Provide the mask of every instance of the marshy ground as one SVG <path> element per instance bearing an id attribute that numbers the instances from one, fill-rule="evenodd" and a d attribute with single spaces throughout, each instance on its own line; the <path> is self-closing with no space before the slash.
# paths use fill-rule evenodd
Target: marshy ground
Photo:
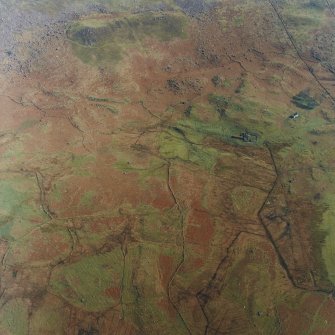
<path id="1" fill-rule="evenodd" d="M 94 5 L 86 1 L 11 1 L 1 1 L 0 84 L 0 335 L 67 334 L 71 335 L 228 334 L 316 334 L 334 334 L 335 234 L 335 165 L 334 156 L 335 112 L 334 3 L 330 1 L 181 1 L 102 1 Z"/>

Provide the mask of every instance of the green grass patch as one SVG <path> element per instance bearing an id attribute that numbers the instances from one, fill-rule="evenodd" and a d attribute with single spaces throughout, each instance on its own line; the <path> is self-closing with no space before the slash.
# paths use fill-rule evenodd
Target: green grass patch
<path id="1" fill-rule="evenodd" d="M 245 93 L 245 92 L 247 88 L 247 81 L 245 77 L 244 76 L 240 78 L 240 82 L 238 86 L 235 90 L 235 93 L 239 94 L 244 93 Z"/>
<path id="2" fill-rule="evenodd" d="M 80 206 L 88 207 L 92 205 L 93 205 L 93 201 L 96 194 L 95 191 L 86 191 L 82 196 L 80 200 Z"/>
<path id="3" fill-rule="evenodd" d="M 314 273 L 316 279 L 319 285 L 323 287 L 331 287 L 331 282 L 335 285 L 335 261 L 334 263 L 335 250 L 333 244 L 333 240 L 335 237 L 335 230 L 330 223 L 335 217 L 335 212 L 323 204 L 314 207 L 313 215 L 310 220 L 309 226 L 311 233 L 311 247 L 313 251 L 314 263 L 315 272 Z"/>
<path id="4" fill-rule="evenodd" d="M 194 138 L 197 137 L 200 141 L 206 137 L 214 137 L 219 139 L 228 141 L 231 136 L 235 134 L 242 129 L 238 127 L 229 127 L 226 123 L 220 122 L 205 122 L 194 118 L 191 119 L 178 121 L 178 125 L 187 133 L 192 134 Z"/>
<path id="5" fill-rule="evenodd" d="M 106 64 L 106 63 L 111 64 L 115 64 L 122 59 L 122 50 L 116 45 L 106 45 L 98 47 L 89 47 L 78 44 L 73 43 L 72 46 L 75 54 L 82 62 L 96 66 Z"/>
<path id="6" fill-rule="evenodd" d="M 158 14 L 150 13 L 136 14 L 124 17 L 95 20 L 90 19 L 78 21 L 71 26 L 67 33 L 68 38 L 72 41 L 73 49 L 75 53 L 82 61 L 93 65 L 112 64 L 120 61 L 128 48 L 143 48 L 142 41 L 148 37 L 152 37 L 162 41 L 168 41 L 175 38 L 184 38 L 186 35 L 185 29 L 186 25 L 186 17 L 179 13 Z M 96 101 L 102 101 L 92 97 Z"/>
<path id="7" fill-rule="evenodd" d="M 151 36 L 156 38 L 162 41 L 166 41 L 170 40 L 174 38 L 182 38 L 186 37 L 185 30 L 186 18 L 179 14 L 157 14 L 148 13 L 144 14 L 137 16 L 136 15 L 129 17 L 128 22 L 130 28 L 135 30 L 137 35 L 139 35 L 141 39 L 146 36 Z"/>
<path id="8" fill-rule="evenodd" d="M 1 311 L 0 326 L 0 330 L 1 334 L 26 335 L 29 333 L 29 326 L 28 303 L 21 299 L 12 299 L 4 305 Z"/>
<path id="9" fill-rule="evenodd" d="M 33 314 L 30 320 L 30 334 L 44 334 L 63 335 L 63 329 L 67 329 L 67 318 L 64 318 L 64 313 L 61 302 L 56 303 L 46 299 L 42 305 L 41 304 L 35 309 Z"/>
<path id="10" fill-rule="evenodd" d="M 50 283 L 50 288 L 54 294 L 59 295 L 72 304 L 77 307 L 85 310 L 94 312 L 103 311 L 117 305 L 120 300 L 106 294 L 106 290 L 113 288 L 120 288 L 123 269 L 123 258 L 121 250 L 119 247 L 110 252 L 102 255 L 85 257 L 80 259 L 78 262 L 56 268 L 52 276 Z"/>
<path id="11" fill-rule="evenodd" d="M 218 75 L 214 75 L 211 80 L 214 86 L 219 88 L 220 87 L 229 88 L 231 85 L 231 81 L 228 79 L 222 78 L 222 77 Z"/>
<path id="12" fill-rule="evenodd" d="M 248 244 L 240 245 L 236 253 L 232 253 L 230 257 L 232 257 L 231 264 L 234 264 L 226 270 L 223 289 L 218 295 L 207 304 L 207 312 L 215 311 L 219 306 L 224 309 L 228 305 L 230 309 L 236 314 L 238 313 L 240 322 L 252 324 L 254 333 L 267 334 L 275 335 L 277 331 L 277 317 L 272 311 L 275 303 L 279 294 L 275 291 L 274 279 L 270 276 L 269 267 L 273 267 L 271 258 L 264 248 L 259 247 L 257 243 L 248 242 Z M 276 271 L 276 281 L 281 274 Z M 220 319 L 213 320 L 220 323 Z"/>
<path id="13" fill-rule="evenodd" d="M 179 212 L 178 212 L 173 209 L 164 211 L 163 213 L 159 210 L 146 205 L 146 210 L 141 212 L 142 219 L 140 220 L 140 224 L 138 228 L 138 232 L 140 233 L 141 237 L 144 241 L 151 242 L 169 244 L 172 242 L 173 245 L 173 240 L 171 240 L 171 236 L 178 236 L 180 232 L 180 226 L 181 224 Z"/>
<path id="14" fill-rule="evenodd" d="M 312 0 L 310 1 L 291 1 L 284 7 L 283 12 L 283 17 L 286 24 L 295 41 L 298 46 L 304 49 L 306 44 L 305 43 L 309 41 L 314 34 L 311 34 L 311 32 L 317 29 L 321 28 L 325 21 L 326 16 L 323 7 L 318 0 Z"/>
<path id="15" fill-rule="evenodd" d="M 19 126 L 18 131 L 23 131 L 33 127 L 40 122 L 39 121 L 38 119 L 28 119 L 26 120 L 25 121 L 21 123 L 20 128 Z"/>
<path id="16" fill-rule="evenodd" d="M 190 117 L 192 112 L 193 106 L 191 105 L 192 106 L 188 106 L 184 112 L 184 114 L 186 117 Z"/>
<path id="17" fill-rule="evenodd" d="M 160 147 L 160 153 L 164 158 L 171 159 L 179 159 L 183 161 L 192 163 L 200 166 L 207 170 L 211 170 L 215 164 L 219 155 L 218 151 L 213 148 L 204 147 L 188 142 L 187 139 L 178 132 L 174 130 L 170 130 L 161 134 L 159 139 Z M 191 120 L 185 120 L 186 122 Z"/>
<path id="18" fill-rule="evenodd" d="M 147 160 L 138 160 L 138 158 L 131 153 L 129 153 L 122 151 L 114 151 L 113 153 L 117 160 L 112 166 L 126 174 L 131 173 L 137 174 L 139 183 L 144 188 L 149 187 L 148 180 L 154 178 L 160 179 L 165 181 L 166 177 L 166 163 L 160 159 L 153 157 Z"/>
<path id="19" fill-rule="evenodd" d="M 227 108 L 229 104 L 230 100 L 227 98 L 223 96 L 214 94 L 210 94 L 208 97 L 208 99 L 209 103 L 217 107 L 218 108 Z"/>
<path id="20" fill-rule="evenodd" d="M 37 219 L 42 220 L 45 215 L 39 205 L 39 192 L 35 180 L 33 178 L 26 178 L 19 176 L 7 176 L 8 178 L 0 180 L 0 201 L 1 205 L 0 214 L 0 233 L 2 237 L 11 240 L 14 236 L 23 234 L 28 229 L 32 226 L 31 220 L 35 220 Z"/>
<path id="21" fill-rule="evenodd" d="M 277 75 L 273 75 L 271 76 L 270 76 L 268 80 L 271 85 L 275 85 L 275 86 L 279 85 L 282 80 L 283 79 L 279 76 Z"/>
<path id="22" fill-rule="evenodd" d="M 239 16 L 235 16 L 233 19 L 233 25 L 235 28 L 239 28 L 243 26 L 244 24 L 244 16 L 242 15 L 237 15 Z"/>
<path id="23" fill-rule="evenodd" d="M 221 87 L 222 83 L 222 78 L 220 76 L 216 75 L 214 76 L 213 76 L 211 80 L 214 86 L 217 87 Z"/>
<path id="24" fill-rule="evenodd" d="M 70 161 L 68 161 L 68 165 L 72 168 L 74 174 L 81 176 L 89 176 L 90 174 L 89 168 L 90 168 L 95 161 L 96 159 L 94 155 L 78 155 L 72 154 Z"/>
<path id="25" fill-rule="evenodd" d="M 101 108 L 102 108 L 113 114 L 118 114 L 119 112 L 119 110 L 114 107 L 110 106 L 111 105 L 96 104 L 96 107 Z"/>
<path id="26" fill-rule="evenodd" d="M 228 99 L 223 96 L 214 94 L 210 94 L 208 97 L 208 100 L 211 105 L 215 106 L 216 111 L 217 111 L 220 116 L 220 117 L 224 117 L 226 112 L 226 110 L 229 104 L 229 99 Z"/>
<path id="27" fill-rule="evenodd" d="M 141 333 L 146 334 L 157 334 L 163 329 L 166 334 L 182 335 L 186 333 L 185 327 L 180 318 L 174 315 L 166 314 L 165 310 L 161 308 L 161 302 L 164 301 L 169 305 L 166 288 L 161 286 L 161 277 L 158 267 L 159 256 L 163 254 L 170 254 L 174 260 L 178 259 L 180 251 L 176 246 L 172 248 L 163 244 L 148 243 L 133 244 L 129 247 L 126 262 L 124 277 L 124 302 L 126 305 L 125 312 L 125 316 L 132 319 L 141 329 Z"/>
<path id="28" fill-rule="evenodd" d="M 319 244 L 322 248 L 321 252 L 327 272 L 327 276 L 330 281 L 335 285 L 335 246 L 334 242 L 335 236 L 335 227 L 333 223 L 335 219 L 335 208 L 334 210 L 335 196 L 333 195 L 327 195 L 327 201 L 328 205 L 326 210 L 324 210 L 322 216 L 317 235 Z"/>

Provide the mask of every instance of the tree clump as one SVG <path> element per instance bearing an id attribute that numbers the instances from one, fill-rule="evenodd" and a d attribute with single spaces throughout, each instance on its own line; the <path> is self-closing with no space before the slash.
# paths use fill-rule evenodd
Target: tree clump
<path id="1" fill-rule="evenodd" d="M 298 107 L 304 109 L 311 110 L 318 106 L 319 105 L 317 101 L 312 97 L 311 97 L 307 91 L 301 91 L 299 94 L 295 95 L 292 99 L 292 103 L 296 105 Z"/>

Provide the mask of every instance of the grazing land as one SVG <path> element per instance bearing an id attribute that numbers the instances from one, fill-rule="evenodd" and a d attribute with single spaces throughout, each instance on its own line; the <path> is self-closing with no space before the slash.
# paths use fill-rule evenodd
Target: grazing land
<path id="1" fill-rule="evenodd" d="M 304 335 L 335 335 L 335 146 L 335 2 L 331 0 L 289 0 L 151 1 L 109 0 L 91 1 L 0 0 L 0 335 L 225 335 Z"/>

